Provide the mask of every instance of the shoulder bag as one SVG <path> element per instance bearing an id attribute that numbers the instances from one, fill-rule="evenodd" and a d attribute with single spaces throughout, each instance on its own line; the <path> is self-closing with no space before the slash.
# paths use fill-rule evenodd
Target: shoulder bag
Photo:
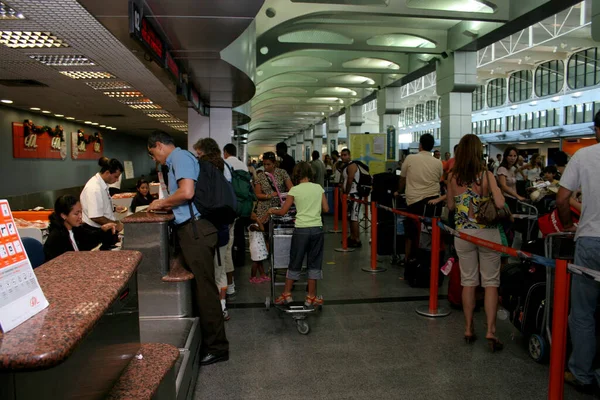
<path id="1" fill-rule="evenodd" d="M 490 187 L 489 182 L 488 183 L 488 195 L 486 199 L 483 195 L 483 179 L 488 180 L 487 175 L 487 171 L 485 171 L 482 181 L 482 199 L 479 204 L 479 209 L 476 217 L 477 223 L 488 226 L 492 226 L 497 224 L 504 220 L 507 220 L 512 218 L 511 212 L 506 205 L 500 209 L 496 207 Z"/>

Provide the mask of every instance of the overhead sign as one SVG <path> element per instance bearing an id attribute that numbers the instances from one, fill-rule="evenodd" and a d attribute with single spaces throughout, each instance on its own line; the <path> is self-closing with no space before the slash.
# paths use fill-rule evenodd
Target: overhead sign
<path id="1" fill-rule="evenodd" d="M 163 41 L 150 22 L 143 14 L 143 10 L 138 5 L 133 2 L 130 2 L 130 33 L 144 45 L 144 47 L 148 49 L 151 56 L 158 61 L 159 65 L 164 66 L 165 64 L 165 53 L 166 47 Z"/>
<path id="2" fill-rule="evenodd" d="M 396 135 L 396 129 L 393 125 L 389 125 L 387 128 L 387 160 L 395 160 L 396 154 L 396 142 L 397 144 Z"/>
<path id="3" fill-rule="evenodd" d="M 180 72 L 179 67 L 176 62 L 172 57 L 170 52 L 166 52 L 166 66 L 167 68 L 171 73 L 175 79 L 176 82 L 179 83 L 180 77 Z"/>
<path id="4" fill-rule="evenodd" d="M 7 200 L 0 200 L 0 329 L 5 333 L 9 331 L 46 308 L 49 304 L 40 287 L 20 237 Z"/>

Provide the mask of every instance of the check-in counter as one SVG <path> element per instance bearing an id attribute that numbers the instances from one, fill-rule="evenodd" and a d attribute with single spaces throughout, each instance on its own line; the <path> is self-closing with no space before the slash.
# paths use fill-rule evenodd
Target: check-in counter
<path id="1" fill-rule="evenodd" d="M 114 252 L 68 252 L 39 267 L 35 272 L 40 285 L 50 305 L 45 309 L 9 332 L 0 334 L 0 399 L 12 400 L 47 399 L 103 399 L 110 391 L 140 348 L 140 336 L 136 270 L 142 258 L 141 253 L 134 251 Z"/>
<path id="2" fill-rule="evenodd" d="M 179 349 L 181 355 L 175 366 L 176 374 L 177 400 L 187 399 L 192 395 L 199 369 L 199 350 L 201 335 L 198 318 L 194 315 L 192 291 L 194 275 L 185 268 L 183 261 L 180 257 L 172 257 L 170 238 L 170 224 L 174 218 L 173 214 L 160 214 L 143 211 L 131 215 L 122 220 L 125 227 L 125 236 L 122 249 L 140 251 L 144 256 L 138 270 L 138 286 L 139 294 L 141 339 L 143 343 L 155 342 L 171 344 Z"/>

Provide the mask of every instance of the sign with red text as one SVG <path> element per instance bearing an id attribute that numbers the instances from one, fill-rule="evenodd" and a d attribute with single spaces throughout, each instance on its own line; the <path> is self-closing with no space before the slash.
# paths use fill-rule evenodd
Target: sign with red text
<path id="1" fill-rule="evenodd" d="M 9 331 L 46 308 L 49 304 L 40 287 L 20 237 L 7 200 L 0 200 L 0 329 L 5 333 Z"/>
<path id="2" fill-rule="evenodd" d="M 44 159 L 65 159 L 67 154 L 67 144 L 63 132 L 47 127 L 45 131 L 40 127 L 32 127 L 26 130 L 23 123 L 13 122 L 12 126 L 13 140 L 13 158 Z"/>

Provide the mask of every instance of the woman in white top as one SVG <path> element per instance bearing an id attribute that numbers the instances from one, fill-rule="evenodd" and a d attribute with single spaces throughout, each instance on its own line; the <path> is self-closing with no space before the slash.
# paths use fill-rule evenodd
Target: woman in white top
<path id="1" fill-rule="evenodd" d="M 85 230 L 81 228 L 82 222 L 82 206 L 78 199 L 70 195 L 62 195 L 55 201 L 54 211 L 50 216 L 49 235 L 44 245 L 44 250 L 46 262 L 68 251 L 85 251 L 90 250 L 99 245 L 103 240 L 103 236 L 108 235 L 115 235 L 116 229 L 116 223 L 109 223 L 102 225 L 98 231 Z"/>
<path id="2" fill-rule="evenodd" d="M 516 182 L 516 164 L 518 157 L 518 155 L 516 147 L 508 147 L 504 152 L 502 161 L 497 171 L 497 175 L 498 183 L 506 200 L 506 204 L 510 207 L 511 212 L 516 213 L 517 200 L 522 202 L 526 199 L 517 193 Z"/>
<path id="3" fill-rule="evenodd" d="M 525 165 L 522 169 L 524 176 L 527 178 L 529 186 L 530 186 L 538 180 L 540 180 L 541 168 L 542 170 L 541 156 L 537 153 L 532 155 L 529 163 Z"/>

